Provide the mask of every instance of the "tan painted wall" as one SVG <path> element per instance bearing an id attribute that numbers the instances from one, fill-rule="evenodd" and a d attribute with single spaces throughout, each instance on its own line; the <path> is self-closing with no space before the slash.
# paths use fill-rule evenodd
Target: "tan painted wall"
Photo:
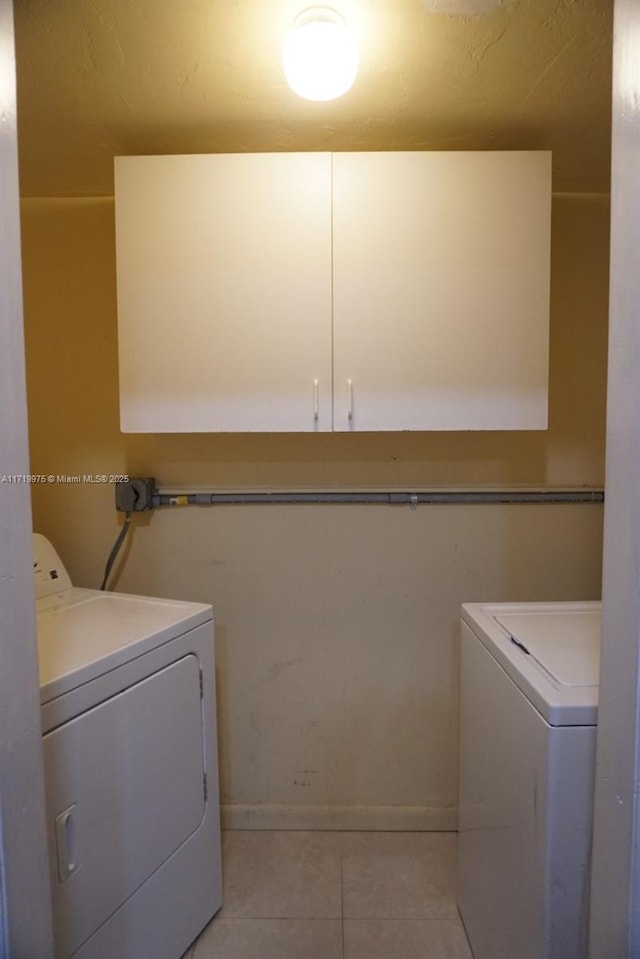
<path id="1" fill-rule="evenodd" d="M 212 602 L 216 613 L 222 789 L 227 821 L 237 824 L 311 826 L 450 827 L 455 823 L 457 714 L 457 618 L 461 601 L 597 599 L 600 588 L 602 514 L 599 506 L 475 506 L 471 507 L 262 506 L 168 509 L 139 519 L 117 585 L 118 589 Z M 553 208 L 550 430 L 534 434 L 198 435 L 122 436 L 118 424 L 113 200 L 109 199 L 35 199 L 23 201 L 23 256 L 32 465 L 33 473 L 154 475 L 162 486 L 375 488 L 431 486 L 588 485 L 603 482 L 609 199 L 601 196 L 557 196 Z M 34 527 L 54 539 L 76 584 L 96 587 L 119 523 L 110 486 L 56 483 L 33 487 Z"/>

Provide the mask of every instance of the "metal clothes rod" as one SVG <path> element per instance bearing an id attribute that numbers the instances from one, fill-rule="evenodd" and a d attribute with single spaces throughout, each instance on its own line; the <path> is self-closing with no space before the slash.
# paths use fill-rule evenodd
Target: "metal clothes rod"
<path id="1" fill-rule="evenodd" d="M 162 491 L 153 494 L 153 506 L 218 505 L 270 504 L 275 505 L 308 504 L 312 505 L 333 504 L 356 504 L 407 505 L 413 508 L 423 504 L 557 504 L 604 503 L 604 493 L 602 489 L 591 488 L 587 489 L 544 489 L 516 490 L 512 489 L 405 491 L 375 492 L 363 491 L 287 492 L 217 492 L 213 491 L 181 492 Z"/>

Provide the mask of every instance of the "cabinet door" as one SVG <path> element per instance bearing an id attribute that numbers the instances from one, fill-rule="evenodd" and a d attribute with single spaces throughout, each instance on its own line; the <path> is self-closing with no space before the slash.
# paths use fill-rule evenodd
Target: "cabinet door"
<path id="1" fill-rule="evenodd" d="M 547 420 L 550 205 L 550 154 L 517 152 L 435 153 L 336 153 L 333 158 L 334 206 L 334 429 L 378 430 L 545 429 Z"/>
<path id="2" fill-rule="evenodd" d="M 329 153 L 163 156 L 117 158 L 115 170 L 121 427 L 124 432 L 285 431 L 331 429 L 331 163 Z"/>

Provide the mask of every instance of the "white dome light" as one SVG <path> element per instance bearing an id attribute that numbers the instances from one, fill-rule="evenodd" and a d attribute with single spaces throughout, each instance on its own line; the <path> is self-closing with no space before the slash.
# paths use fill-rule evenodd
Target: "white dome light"
<path id="1" fill-rule="evenodd" d="M 335 99 L 349 90 L 355 79 L 358 67 L 358 50 L 357 45 L 342 16 L 332 8 L 314 7 L 303 11 L 295 20 L 283 47 L 283 65 L 287 82 L 294 92 L 305 99 L 320 101 Z"/>

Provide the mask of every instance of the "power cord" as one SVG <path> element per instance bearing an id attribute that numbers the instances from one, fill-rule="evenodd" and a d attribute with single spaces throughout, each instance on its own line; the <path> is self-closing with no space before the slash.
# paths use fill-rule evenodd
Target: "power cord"
<path id="1" fill-rule="evenodd" d="M 113 566 L 131 525 L 131 519 L 132 513 L 129 511 L 125 513 L 125 521 L 115 542 L 112 548 L 106 563 L 103 580 L 99 590 L 106 591 L 107 582 Z"/>

